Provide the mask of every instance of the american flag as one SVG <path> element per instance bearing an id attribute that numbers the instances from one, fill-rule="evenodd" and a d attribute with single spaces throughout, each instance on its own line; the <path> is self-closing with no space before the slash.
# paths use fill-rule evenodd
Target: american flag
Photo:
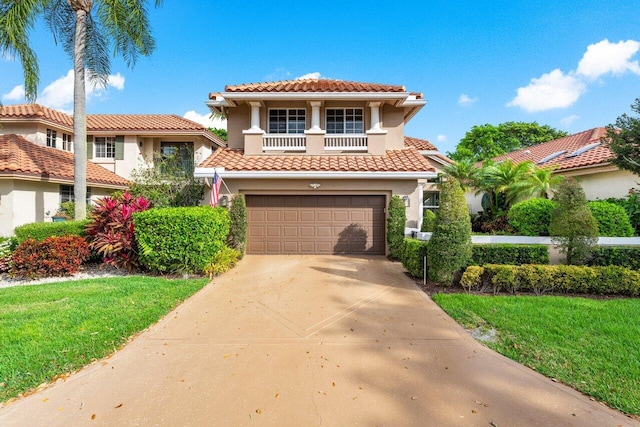
<path id="1" fill-rule="evenodd" d="M 217 205 L 219 197 L 221 184 L 222 184 L 222 178 L 216 173 L 218 172 L 214 172 L 214 174 L 213 181 L 211 186 L 210 203 L 211 206 L 214 207 Z"/>

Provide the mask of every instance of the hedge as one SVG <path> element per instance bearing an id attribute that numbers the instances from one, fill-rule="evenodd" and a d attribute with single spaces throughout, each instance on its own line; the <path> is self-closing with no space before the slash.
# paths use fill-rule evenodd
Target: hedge
<path id="1" fill-rule="evenodd" d="M 637 270 L 640 270 L 640 247 L 608 246 L 597 246 L 591 252 L 591 256 L 588 262 L 588 265 L 593 266 L 607 266 L 612 265 L 624 267 Z"/>
<path id="2" fill-rule="evenodd" d="M 40 241 L 33 239 L 28 239 L 21 243 L 12 255 L 12 267 L 10 271 L 10 276 L 33 279 L 43 277 L 71 275 L 79 271 L 80 264 L 90 256 L 88 244 L 83 237 L 71 235 L 65 236 L 52 236 Z"/>
<path id="3" fill-rule="evenodd" d="M 616 204 L 605 201 L 590 201 L 588 204 L 590 210 L 598 223 L 598 236 L 623 237 L 630 237 L 634 235 L 634 229 L 631 224 L 628 213 L 623 207 Z"/>
<path id="4" fill-rule="evenodd" d="M 67 235 L 82 236 L 82 237 L 86 236 L 85 228 L 89 221 L 90 220 L 83 220 L 81 221 L 42 222 L 33 223 L 29 223 L 15 228 L 14 232 L 19 244 L 31 238 L 38 241 L 42 241 L 51 236 L 63 236 Z"/>
<path id="5" fill-rule="evenodd" d="M 517 203 L 512 206 L 508 213 L 508 223 L 512 226 L 521 234 L 527 236 L 548 236 L 551 217 L 555 204 L 552 200 L 540 198 L 532 198 Z"/>
<path id="6" fill-rule="evenodd" d="M 140 263 L 151 271 L 161 273 L 175 272 L 186 273 L 201 273 L 212 261 L 216 253 L 224 248 L 229 230 L 230 223 L 229 212 L 223 208 L 212 208 L 208 206 L 196 207 L 157 208 L 134 214 L 135 235 L 140 249 Z"/>
<path id="7" fill-rule="evenodd" d="M 475 244 L 472 248 L 472 258 L 469 265 L 500 264 L 511 264 L 515 265 L 528 264 L 550 264 L 548 249 L 547 245 L 503 244 Z"/>
<path id="8" fill-rule="evenodd" d="M 547 292 L 572 293 L 585 293 L 607 295 L 640 296 L 640 271 L 633 270 L 617 266 L 595 267 L 563 265 L 520 265 L 522 266 L 489 264 L 482 266 L 469 266 L 463 274 L 460 283 L 468 291 L 492 292 L 496 293 L 503 291 L 515 293 L 519 290 L 543 294 Z"/>
<path id="9" fill-rule="evenodd" d="M 472 245 L 472 258 L 469 265 L 497 264 L 512 264 L 516 265 L 525 264 L 549 264 L 549 258 L 547 246 L 543 245 L 492 244 L 494 245 Z M 409 273 L 415 277 L 423 277 L 424 257 L 427 253 L 428 241 L 421 240 L 410 238 L 406 238 L 403 243 L 401 258 L 402 264 Z"/>

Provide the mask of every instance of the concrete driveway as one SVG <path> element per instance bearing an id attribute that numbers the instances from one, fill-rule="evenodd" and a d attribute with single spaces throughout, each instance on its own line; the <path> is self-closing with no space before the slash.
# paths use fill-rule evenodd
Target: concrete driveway
<path id="1" fill-rule="evenodd" d="M 551 425 L 598 426 L 636 425 L 640 424 L 479 345 L 413 284 L 403 273 L 401 266 L 382 257 L 357 258 L 332 256 L 247 256 L 237 267 L 208 286 L 111 358 L 98 362 L 44 390 L 0 409 L 0 425 L 32 426 L 37 425 L 154 425 L 237 426 L 241 425 L 318 426 L 362 425 L 481 426 Z"/>

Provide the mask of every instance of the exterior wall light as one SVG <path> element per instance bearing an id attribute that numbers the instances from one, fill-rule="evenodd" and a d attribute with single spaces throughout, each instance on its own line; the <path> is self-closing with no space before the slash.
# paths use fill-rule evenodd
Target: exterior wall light
<path id="1" fill-rule="evenodd" d="M 405 196 L 402 196 L 403 202 L 404 200 L 405 207 L 410 207 L 410 197 L 407 195 L 403 195 Z"/>
<path id="2" fill-rule="evenodd" d="M 322 184 L 316 183 L 310 183 L 309 186 L 314 189 L 318 189 L 321 185 Z"/>
<path id="3" fill-rule="evenodd" d="M 227 208 L 229 204 L 229 200 L 227 196 L 222 196 L 220 199 L 220 206 L 226 208 Z"/>

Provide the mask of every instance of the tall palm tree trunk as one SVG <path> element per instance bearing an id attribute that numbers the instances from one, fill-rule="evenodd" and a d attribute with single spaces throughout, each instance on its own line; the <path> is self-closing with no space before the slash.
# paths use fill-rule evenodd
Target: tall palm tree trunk
<path id="1" fill-rule="evenodd" d="M 87 151 L 86 111 L 85 70 L 85 60 L 87 25 L 87 16 L 93 5 L 92 0 L 68 0 L 70 5 L 76 13 L 74 49 L 74 135 L 75 142 L 74 147 L 74 188 L 75 210 L 75 220 L 81 220 L 86 218 L 86 173 Z"/>

